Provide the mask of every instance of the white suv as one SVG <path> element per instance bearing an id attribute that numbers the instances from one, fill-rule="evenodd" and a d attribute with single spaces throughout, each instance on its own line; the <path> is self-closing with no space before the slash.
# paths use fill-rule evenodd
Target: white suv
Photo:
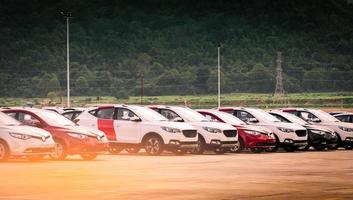
<path id="1" fill-rule="evenodd" d="M 338 138 L 338 146 L 336 146 L 336 148 L 340 146 L 345 148 L 346 149 L 353 149 L 353 124 L 339 121 L 338 119 L 328 113 L 324 111 L 315 109 L 295 108 L 285 108 L 287 109 L 282 109 L 283 112 L 287 112 L 295 115 L 313 124 L 316 124 L 330 128 L 334 130 Z"/>
<path id="2" fill-rule="evenodd" d="M 31 160 L 40 160 L 41 158 L 54 152 L 55 144 L 53 139 L 50 133 L 44 130 L 37 128 L 23 125 L 18 121 L 12 118 L 1 112 L 0 113 L 0 162 L 5 161 L 11 157 L 20 157 L 24 156 Z"/>
<path id="3" fill-rule="evenodd" d="M 308 135 L 307 133 L 307 129 L 299 125 L 290 123 L 284 123 L 279 120 L 275 117 L 271 115 L 263 110 L 255 108 L 231 107 L 225 108 L 219 108 L 219 110 L 229 113 L 250 124 L 259 126 L 263 126 L 271 129 L 276 137 L 276 146 L 270 151 L 277 151 L 278 147 L 283 147 L 285 150 L 290 152 L 298 149 L 299 148 L 304 148 L 307 144 Z"/>
<path id="4" fill-rule="evenodd" d="M 135 105 L 114 105 L 110 106 L 101 106 L 87 109 L 76 118 L 77 123 L 82 126 L 94 127 L 104 132 L 108 138 L 110 146 L 110 152 L 116 154 L 124 149 L 130 153 L 136 153 L 143 147 L 149 155 L 159 155 L 165 150 L 171 151 L 177 154 L 183 154 L 190 150 L 194 149 L 197 145 L 198 138 L 196 129 L 192 126 L 188 124 L 182 124 L 169 121 L 161 115 L 146 107 Z"/>
<path id="5" fill-rule="evenodd" d="M 150 106 L 150 108 L 158 112 L 171 121 L 180 122 L 186 122 L 190 124 L 196 128 L 199 135 L 199 144 L 198 148 L 194 149 L 194 153 L 202 154 L 205 150 L 211 150 L 215 152 L 220 154 L 228 151 L 238 146 L 238 138 L 237 129 L 232 126 L 233 125 L 217 122 L 212 122 L 196 111 L 186 107 L 172 106 L 165 106 Z"/>

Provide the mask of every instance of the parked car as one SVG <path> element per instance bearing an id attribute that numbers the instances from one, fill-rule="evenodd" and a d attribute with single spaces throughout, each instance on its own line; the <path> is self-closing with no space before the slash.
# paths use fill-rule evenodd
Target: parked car
<path id="1" fill-rule="evenodd" d="M 299 117 L 308 122 L 324 126 L 334 130 L 337 136 L 338 140 L 338 145 L 334 148 L 343 147 L 346 149 L 353 149 L 353 124 L 339 121 L 338 119 L 324 111 L 316 109 L 296 108 L 286 108 L 281 111 L 293 114 Z"/>
<path id="2" fill-rule="evenodd" d="M 276 143 L 275 147 L 270 150 L 276 152 L 279 147 L 283 147 L 286 151 L 291 152 L 297 150 L 306 146 L 308 137 L 306 128 L 296 124 L 284 123 L 268 113 L 260 109 L 254 108 L 232 107 L 222 107 L 218 110 L 231 114 L 235 116 L 243 121 L 253 125 L 259 126 L 266 127 L 272 130 L 274 134 L 276 139 Z"/>
<path id="3" fill-rule="evenodd" d="M 230 124 L 236 128 L 238 132 L 239 148 L 235 149 L 231 149 L 231 151 L 239 152 L 245 149 L 249 149 L 254 152 L 261 152 L 261 151 L 274 148 L 276 140 L 271 130 L 265 127 L 250 125 L 237 118 L 233 115 L 213 109 L 199 109 L 198 112 L 206 117 L 210 121 L 218 122 Z"/>
<path id="4" fill-rule="evenodd" d="M 22 157 L 24 156 L 31 160 L 39 160 L 45 156 L 51 154 L 54 150 L 55 144 L 52 137 L 50 133 L 44 130 L 37 128 L 23 125 L 22 123 L 12 118 L 1 112 L 0 113 L 0 162 L 8 160 L 11 157 Z"/>
<path id="5" fill-rule="evenodd" d="M 184 124 L 190 124 L 196 128 L 199 136 L 198 147 L 194 149 L 193 153 L 201 154 L 206 150 L 210 150 L 215 152 L 219 154 L 229 151 L 233 148 L 238 148 L 238 136 L 236 128 L 228 124 L 217 122 L 212 122 L 196 111 L 186 107 L 172 106 L 165 106 L 161 105 L 159 106 L 150 106 L 150 108 L 156 111 L 171 121 L 178 122 L 187 122 Z"/>
<path id="6" fill-rule="evenodd" d="M 116 154 L 124 149 L 130 153 L 136 153 L 143 147 L 149 155 L 159 155 L 165 150 L 174 152 L 176 154 L 183 154 L 196 147 L 198 138 L 196 129 L 192 126 L 187 124 L 182 124 L 169 121 L 161 115 L 146 107 L 135 105 L 113 105 L 109 106 L 100 106 L 87 109 L 77 118 L 78 124 L 98 129 L 106 133 L 110 143 L 110 149 L 111 153 Z"/>
<path id="7" fill-rule="evenodd" d="M 324 126 L 316 125 L 310 123 L 292 114 L 276 110 L 275 110 L 268 112 L 272 115 L 279 119 L 280 121 L 288 123 L 295 123 L 307 128 L 308 132 L 308 143 L 305 147 L 304 150 L 308 150 L 311 146 L 316 150 L 323 150 L 326 148 L 335 148 L 337 145 L 337 137 L 334 131 L 334 130 L 331 129 Z"/>
<path id="8" fill-rule="evenodd" d="M 347 113 L 336 114 L 333 116 L 342 122 L 353 123 L 353 113 L 350 113 L 347 112 Z"/>
<path id="9" fill-rule="evenodd" d="M 63 160 L 69 155 L 75 154 L 79 154 L 83 159 L 88 160 L 92 160 L 96 158 L 98 154 L 105 153 L 108 149 L 108 142 L 106 137 L 104 133 L 100 131 L 92 129 L 81 127 L 59 114 L 55 112 L 42 109 L 32 108 L 13 108 L 9 109 L 3 110 L 3 112 L 16 119 L 20 121 L 24 124 L 41 128 L 51 133 L 55 142 L 55 152 L 50 155 L 53 159 L 58 160 Z"/>

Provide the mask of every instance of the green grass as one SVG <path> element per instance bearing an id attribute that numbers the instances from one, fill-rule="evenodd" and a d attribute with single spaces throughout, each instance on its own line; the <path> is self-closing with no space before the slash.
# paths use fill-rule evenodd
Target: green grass
<path id="1" fill-rule="evenodd" d="M 222 106 L 252 106 L 264 108 L 283 107 L 287 106 L 310 107 L 314 107 L 321 108 L 325 107 L 340 108 L 348 108 L 353 107 L 353 92 L 346 92 L 342 93 L 291 93 L 286 96 L 288 104 L 273 104 L 273 94 L 243 93 L 239 93 L 223 94 L 221 97 L 221 102 Z M 187 105 L 196 108 L 216 107 L 217 103 L 217 95 L 188 95 L 184 96 L 144 96 L 144 104 L 162 104 L 183 105 Z M 73 106 L 83 106 L 99 104 L 124 103 L 129 104 L 140 104 L 140 96 L 132 96 L 127 99 L 116 99 L 115 97 L 107 96 L 103 96 L 98 99 L 96 96 L 75 96 L 71 98 Z M 63 99 L 64 103 L 62 105 L 60 98 L 49 99 L 47 98 L 0 98 L 0 106 L 20 106 L 28 104 L 32 104 L 40 106 L 56 105 L 58 106 L 65 105 L 66 99 Z"/>

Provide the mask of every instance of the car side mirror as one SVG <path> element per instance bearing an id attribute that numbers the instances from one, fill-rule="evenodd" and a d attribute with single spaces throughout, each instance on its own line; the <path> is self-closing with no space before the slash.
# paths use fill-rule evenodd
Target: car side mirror
<path id="1" fill-rule="evenodd" d="M 136 116 L 132 116 L 134 117 L 130 117 L 130 121 L 139 122 L 142 120 L 138 117 Z"/>
<path id="2" fill-rule="evenodd" d="M 184 121 L 181 117 L 177 117 L 172 120 L 175 122 L 184 122 Z"/>
<path id="3" fill-rule="evenodd" d="M 79 119 L 75 119 L 72 121 L 76 124 L 79 124 L 77 123 L 81 120 Z"/>
<path id="4" fill-rule="evenodd" d="M 247 122 L 253 123 L 257 123 L 259 121 L 255 118 L 249 118 L 248 117 Z"/>

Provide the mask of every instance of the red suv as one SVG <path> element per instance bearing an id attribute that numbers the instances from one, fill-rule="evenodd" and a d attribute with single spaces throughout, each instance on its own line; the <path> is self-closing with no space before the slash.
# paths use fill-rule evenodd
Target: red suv
<path id="1" fill-rule="evenodd" d="M 276 140 L 271 130 L 267 128 L 263 127 L 249 125 L 232 115 L 227 113 L 212 109 L 199 109 L 201 110 L 196 110 L 210 120 L 213 121 L 221 122 L 230 124 L 237 128 L 239 135 L 239 149 L 233 149 L 234 152 L 239 152 L 245 149 L 249 149 L 254 152 L 259 152 L 270 149 L 274 148 Z"/>
<path id="2" fill-rule="evenodd" d="M 107 138 L 104 133 L 98 130 L 81 127 L 77 125 L 68 119 L 61 115 L 57 113 L 50 111 L 40 109 L 32 108 L 12 108 L 1 111 L 3 112 L 27 125 L 38 127 L 43 129 L 51 133 L 55 142 L 55 152 L 49 156 L 56 160 L 61 160 L 66 159 L 67 155 L 78 154 L 85 160 L 91 160 L 95 159 L 97 155 L 106 151 L 107 151 L 109 146 Z"/>

